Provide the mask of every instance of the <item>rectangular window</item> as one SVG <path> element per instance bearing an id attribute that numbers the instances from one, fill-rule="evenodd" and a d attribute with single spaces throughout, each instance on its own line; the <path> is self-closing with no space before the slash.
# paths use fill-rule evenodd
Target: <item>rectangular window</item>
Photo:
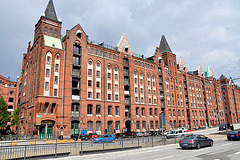
<path id="1" fill-rule="evenodd" d="M 117 105 L 115 108 L 115 115 L 118 115 L 119 117 L 119 107 Z"/>
<path id="2" fill-rule="evenodd" d="M 44 110 L 44 114 L 48 113 L 47 112 L 47 110 L 49 103 L 45 103 Z"/>
<path id="3" fill-rule="evenodd" d="M 92 121 L 88 121 L 87 124 L 87 129 L 88 131 L 92 131 L 93 122 Z"/>
<path id="4" fill-rule="evenodd" d="M 14 99 L 13 98 L 9 98 L 9 103 L 13 103 Z"/>
<path id="5" fill-rule="evenodd" d="M 135 78 L 135 83 L 137 83 L 137 78 Z"/>
<path id="6" fill-rule="evenodd" d="M 158 121 L 155 121 L 155 128 L 158 129 Z"/>
<path id="7" fill-rule="evenodd" d="M 51 70 L 47 69 L 46 70 L 46 77 L 49 77 L 49 71 Z"/>
<path id="8" fill-rule="evenodd" d="M 153 87 L 155 87 L 155 82 L 153 82 Z"/>
<path id="9" fill-rule="evenodd" d="M 100 77 L 100 71 L 97 71 L 96 74 L 97 77 Z"/>
<path id="10" fill-rule="evenodd" d="M 137 129 L 140 129 L 140 123 L 141 122 L 137 121 L 136 126 Z"/>
<path id="11" fill-rule="evenodd" d="M 111 79 L 111 73 L 108 73 L 108 79 Z"/>
<path id="12" fill-rule="evenodd" d="M 142 108 L 142 116 L 145 116 L 144 112 L 145 110 L 146 109 Z"/>
<path id="13" fill-rule="evenodd" d="M 108 89 L 111 90 L 111 85 L 112 84 L 108 83 Z"/>
<path id="14" fill-rule="evenodd" d="M 153 121 L 150 121 L 150 128 L 153 129 Z"/>
<path id="15" fill-rule="evenodd" d="M 150 108 L 150 113 L 149 113 L 151 117 L 152 115 L 152 108 Z"/>
<path id="16" fill-rule="evenodd" d="M 58 84 L 58 76 L 55 76 L 55 84 Z"/>
<path id="17" fill-rule="evenodd" d="M 154 104 L 156 104 L 156 99 L 154 99 Z"/>
<path id="18" fill-rule="evenodd" d="M 90 80 L 88 80 L 88 87 L 92 87 L 92 81 Z"/>
<path id="19" fill-rule="evenodd" d="M 150 81 L 148 81 L 148 86 L 150 86 Z"/>
<path id="20" fill-rule="evenodd" d="M 118 86 L 119 85 L 115 84 L 115 92 L 118 92 Z"/>
<path id="21" fill-rule="evenodd" d="M 91 54 L 93 54 L 94 50 L 95 49 L 91 48 Z"/>
<path id="22" fill-rule="evenodd" d="M 142 121 L 142 129 L 146 129 L 146 126 L 145 121 Z"/>
<path id="23" fill-rule="evenodd" d="M 49 83 L 47 82 L 45 82 L 45 90 L 48 91 L 49 89 Z"/>
<path id="24" fill-rule="evenodd" d="M 100 56 L 103 56 L 103 51 L 100 51 Z"/>
<path id="25" fill-rule="evenodd" d="M 96 98 L 99 99 L 100 99 L 100 93 L 97 93 Z"/>
<path id="26" fill-rule="evenodd" d="M 88 98 L 92 98 L 92 92 L 88 92 Z"/>
<path id="27" fill-rule="evenodd" d="M 47 56 L 47 64 L 50 64 L 50 56 Z"/>
<path id="28" fill-rule="evenodd" d="M 92 76 L 92 70 L 90 68 L 88 71 L 88 76 Z"/>
<path id="29" fill-rule="evenodd" d="M 135 93 L 137 93 L 138 89 L 137 91 L 137 87 L 135 87 Z"/>
<path id="30" fill-rule="evenodd" d="M 141 95 L 143 92 L 143 88 L 141 88 Z"/>
<path id="31" fill-rule="evenodd" d="M 120 130 L 120 121 L 116 121 L 116 130 Z"/>
<path id="32" fill-rule="evenodd" d="M 139 116 L 139 108 L 136 108 L 136 115 Z"/>
<path id="33" fill-rule="evenodd" d="M 89 104 L 87 106 L 87 114 L 90 114 L 91 116 L 92 112 L 92 106 L 93 105 Z"/>
<path id="34" fill-rule="evenodd" d="M 143 103 L 143 96 L 141 99 L 141 103 Z"/>
<path id="35" fill-rule="evenodd" d="M 101 113 L 101 106 L 100 105 L 96 105 L 96 115 L 100 115 Z"/>
<path id="36" fill-rule="evenodd" d="M 115 80 L 118 80 L 118 76 L 119 75 L 115 74 Z"/>
<path id="37" fill-rule="evenodd" d="M 118 100 L 118 95 L 115 95 L 115 100 L 118 101 L 119 99 Z"/>
<path id="38" fill-rule="evenodd" d="M 141 78 L 140 80 L 140 84 L 143 84 L 143 82 Z"/>
<path id="39" fill-rule="evenodd" d="M 53 103 L 52 106 L 51 110 L 51 114 L 55 113 L 54 112 L 55 106 L 56 108 L 56 103 Z"/>
<path id="40" fill-rule="evenodd" d="M 151 101 L 151 98 L 149 98 L 149 103 L 153 103 Z"/>
<path id="41" fill-rule="evenodd" d="M 54 96 L 57 96 L 57 89 L 54 89 Z"/>
<path id="42" fill-rule="evenodd" d="M 101 131 L 101 121 L 97 121 L 96 124 L 96 131 Z"/>
<path id="43" fill-rule="evenodd" d="M 98 55 L 98 50 L 96 48 L 95 55 Z"/>
<path id="44" fill-rule="evenodd" d="M 169 117 L 171 117 L 171 110 L 169 108 Z"/>
<path id="45" fill-rule="evenodd" d="M 100 88 L 100 82 L 97 82 L 96 87 L 99 88 Z"/>
<path id="46" fill-rule="evenodd" d="M 108 100 L 111 100 L 111 94 L 108 94 Z"/>
<path id="47" fill-rule="evenodd" d="M 110 106 L 108 106 L 108 115 L 112 115 L 112 107 Z"/>
<path id="48" fill-rule="evenodd" d="M 138 97 L 135 97 L 135 102 L 138 102 Z"/>

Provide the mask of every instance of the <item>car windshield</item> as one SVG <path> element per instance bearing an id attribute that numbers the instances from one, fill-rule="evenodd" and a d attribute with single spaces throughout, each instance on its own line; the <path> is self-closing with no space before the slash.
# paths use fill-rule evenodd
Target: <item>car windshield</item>
<path id="1" fill-rule="evenodd" d="M 238 134 L 238 131 L 231 131 L 230 134 Z"/>
<path id="2" fill-rule="evenodd" d="M 188 135 L 184 138 L 187 139 L 194 139 L 195 136 L 193 135 Z"/>
<path id="3" fill-rule="evenodd" d="M 224 124 L 219 125 L 222 127 L 223 127 L 226 125 Z"/>

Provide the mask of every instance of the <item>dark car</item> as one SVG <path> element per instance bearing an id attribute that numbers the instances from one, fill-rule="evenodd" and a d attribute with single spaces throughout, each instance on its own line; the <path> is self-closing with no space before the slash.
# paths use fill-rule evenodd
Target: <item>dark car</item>
<path id="1" fill-rule="evenodd" d="M 125 137 L 125 134 L 123 133 L 116 133 L 115 136 L 116 139 L 123 138 Z"/>
<path id="2" fill-rule="evenodd" d="M 205 146 L 209 146 L 212 147 L 213 145 L 213 140 L 203 135 L 199 134 L 197 135 L 188 135 L 184 138 L 179 141 L 179 144 L 182 149 L 189 148 L 196 148 L 198 149 Z"/>
<path id="3" fill-rule="evenodd" d="M 227 133 L 227 138 L 229 141 L 234 140 L 239 140 L 240 138 L 240 131 L 231 131 L 231 133 L 230 131 L 228 135 Z"/>
<path id="4" fill-rule="evenodd" d="M 90 139 L 86 136 L 81 134 L 80 135 L 78 134 L 72 134 L 71 137 L 72 140 L 73 138 L 76 142 L 78 139 L 81 139 L 81 141 L 86 141 Z"/>
<path id="5" fill-rule="evenodd" d="M 224 124 L 220 124 L 219 126 L 219 130 L 222 131 L 222 130 L 226 130 L 226 128 L 230 129 L 231 127 L 229 123 L 226 124 L 225 122 Z"/>
<path id="6" fill-rule="evenodd" d="M 136 137 L 136 132 L 126 132 L 125 136 L 128 137 Z"/>

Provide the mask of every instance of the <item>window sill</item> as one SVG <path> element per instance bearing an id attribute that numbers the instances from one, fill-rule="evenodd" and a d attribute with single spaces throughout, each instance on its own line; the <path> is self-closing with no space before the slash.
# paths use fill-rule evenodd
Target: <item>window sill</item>
<path id="1" fill-rule="evenodd" d="M 87 116 L 94 116 L 91 114 L 87 114 Z"/>

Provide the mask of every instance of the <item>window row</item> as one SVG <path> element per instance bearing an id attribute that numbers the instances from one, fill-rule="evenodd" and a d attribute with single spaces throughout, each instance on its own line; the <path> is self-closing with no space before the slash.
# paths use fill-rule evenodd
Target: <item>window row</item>
<path id="1" fill-rule="evenodd" d="M 92 69 L 88 69 L 88 76 L 91 77 L 93 76 L 93 73 Z M 96 77 L 99 78 L 100 78 L 101 73 L 98 69 L 96 72 Z M 112 78 L 112 74 L 111 73 L 107 73 L 107 79 L 111 79 Z M 115 80 L 118 80 L 118 74 L 115 74 L 114 77 Z"/>
<path id="2" fill-rule="evenodd" d="M 91 48 L 91 54 L 96 54 L 94 55 L 99 56 L 111 59 L 116 60 L 116 56 L 115 54 L 111 55 L 113 54 L 111 53 L 104 52 L 104 55 L 103 52 L 104 51 L 100 51 L 97 49 L 96 48 L 95 52 L 93 48 Z"/>
<path id="3" fill-rule="evenodd" d="M 87 107 L 87 114 L 90 115 L 94 115 L 92 114 L 97 115 L 101 115 L 101 112 L 105 113 L 102 111 L 102 107 L 100 105 L 96 105 L 96 107 L 92 107 L 94 106 L 92 104 L 88 104 Z M 116 107 L 110 106 L 108 106 L 108 115 L 112 115 L 111 116 L 113 115 L 120 116 L 120 113 L 119 106 L 114 106 Z"/>
<path id="4" fill-rule="evenodd" d="M 7 84 L 7 83 L 1 80 L 0 81 L 0 85 L 4 85 L 2 86 L 7 85 L 10 87 L 16 87 L 16 84 L 10 84 L 12 83 Z"/>
<path id="5" fill-rule="evenodd" d="M 154 116 L 157 117 L 158 115 L 158 113 L 157 108 L 153 109 L 154 108 L 149 108 L 149 114 L 150 116 Z M 136 115 L 139 116 L 140 116 L 140 108 L 141 110 L 141 116 L 145 116 L 145 108 L 142 108 L 136 107 Z"/>
<path id="6" fill-rule="evenodd" d="M 135 65 L 140 67 L 144 67 L 144 66 L 146 67 L 144 68 L 153 69 L 153 65 L 152 65 L 142 62 L 135 60 Z"/>
<path id="7" fill-rule="evenodd" d="M 152 103 L 152 98 L 149 98 L 148 101 L 149 104 L 157 104 L 156 98 L 155 100 L 154 98 Z M 140 103 L 144 103 L 144 99 L 145 98 L 141 97 Z M 135 102 L 139 102 L 139 97 L 135 97 Z"/>
<path id="8" fill-rule="evenodd" d="M 48 27 L 45 27 L 44 30 L 45 33 L 53 34 L 53 29 L 52 28 L 48 29 Z M 54 30 L 54 35 L 57 35 L 58 34 L 57 30 Z"/>
<path id="9" fill-rule="evenodd" d="M 101 99 L 101 93 L 97 92 L 96 95 L 96 99 Z M 92 99 L 93 97 L 92 93 L 93 94 L 92 92 L 88 92 L 88 98 Z M 108 94 L 107 96 L 107 100 L 112 100 L 112 94 Z M 115 101 L 119 101 L 119 95 L 116 94 L 115 97 Z"/>

